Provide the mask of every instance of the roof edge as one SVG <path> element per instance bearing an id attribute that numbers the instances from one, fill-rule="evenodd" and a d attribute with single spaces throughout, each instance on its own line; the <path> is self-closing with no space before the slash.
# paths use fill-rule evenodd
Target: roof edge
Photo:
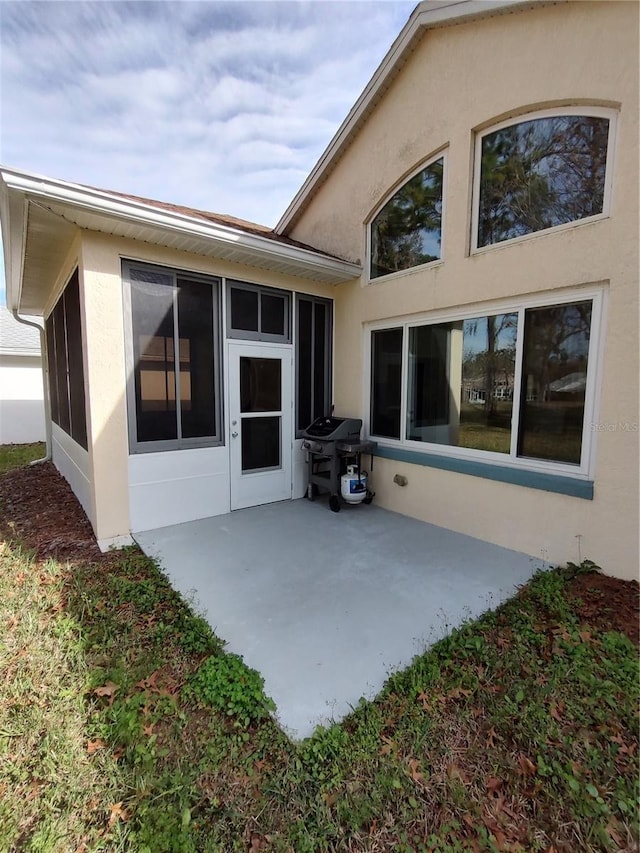
<path id="1" fill-rule="evenodd" d="M 274 228 L 275 233 L 285 235 L 302 214 L 317 187 L 350 142 L 360 123 L 367 114 L 381 91 L 391 80 L 414 43 L 424 31 L 454 23 L 541 6 L 569 2 L 569 0 L 439 0 L 423 0 L 416 7 L 356 102 Z"/>
<path id="2" fill-rule="evenodd" d="M 64 204 L 95 213 L 132 221 L 155 228 L 184 232 L 225 243 L 234 243 L 259 256 L 278 256 L 333 273 L 339 281 L 359 277 L 361 270 L 359 265 L 327 254 L 323 252 L 246 231 L 199 217 L 155 206 L 151 201 L 129 198 L 123 195 L 9 168 L 0 166 L 0 198 L 2 202 L 2 226 L 5 243 L 5 257 L 9 259 L 8 268 L 18 260 L 9 250 L 9 240 L 17 238 L 16 224 L 10 221 L 9 201 L 11 196 L 28 201 L 47 201 Z M 16 279 L 16 269 L 8 270 L 12 279 Z"/>

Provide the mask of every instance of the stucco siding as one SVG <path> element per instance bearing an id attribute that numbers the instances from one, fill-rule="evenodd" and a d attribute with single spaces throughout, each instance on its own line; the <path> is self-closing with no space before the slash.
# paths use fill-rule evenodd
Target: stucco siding
<path id="1" fill-rule="evenodd" d="M 426 467 L 377 459 L 371 482 L 382 506 L 538 556 L 558 563 L 581 556 L 598 561 L 609 573 L 634 578 L 638 570 L 638 158 L 638 4 L 570 2 L 428 31 L 416 49 L 290 233 L 295 238 L 367 265 L 366 223 L 392 191 L 425 160 L 442 150 L 446 157 L 442 262 L 368 283 L 366 272 L 361 281 L 339 287 L 336 304 L 336 411 L 367 417 L 369 372 L 366 343 L 369 322 L 427 317 L 442 309 L 489 309 L 492 303 L 539 294 L 579 296 L 581 287 L 594 286 L 602 292 L 604 304 L 594 424 L 586 424 L 593 442 L 594 495 L 591 501 Z M 474 132 L 512 116 L 563 105 L 613 107 L 617 115 L 611 207 L 608 217 L 564 227 L 473 253 L 470 249 Z M 410 484 L 402 489 L 392 483 L 394 473 L 405 473 Z"/>
<path id="2" fill-rule="evenodd" d="M 80 269 L 80 286 L 83 321 L 83 344 L 85 363 L 85 396 L 87 407 L 87 428 L 93 496 L 93 516 L 96 536 L 102 547 L 117 543 L 130 532 L 129 517 L 125 389 L 122 290 L 119 264 L 110 252 L 105 251 L 102 242 L 89 235 L 83 235 Z"/>

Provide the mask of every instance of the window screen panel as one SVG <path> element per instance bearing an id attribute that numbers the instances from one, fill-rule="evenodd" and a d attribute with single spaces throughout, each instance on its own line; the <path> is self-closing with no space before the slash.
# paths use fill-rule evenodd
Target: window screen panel
<path id="1" fill-rule="evenodd" d="M 297 430 L 303 430 L 313 422 L 312 411 L 313 387 L 313 353 L 312 349 L 313 335 L 313 305 L 311 301 L 298 298 L 297 305 L 297 312 L 298 316 L 296 345 L 297 349 Z"/>
<path id="2" fill-rule="evenodd" d="M 179 341 L 178 348 L 180 371 L 180 407 L 183 438 L 207 437 L 216 435 L 216 394 L 214 369 L 215 355 L 213 291 L 211 285 L 198 282 L 179 280 L 177 296 Z"/>
<path id="3" fill-rule="evenodd" d="M 285 313 L 288 303 L 283 296 L 276 295 L 272 295 L 262 292 L 261 297 L 261 327 L 260 331 L 265 334 L 285 336 Z"/>
<path id="4" fill-rule="evenodd" d="M 327 333 L 326 308 L 324 304 L 316 302 L 313 306 L 314 312 L 314 338 L 313 405 L 312 420 L 328 414 L 325 396 L 327 381 L 326 373 L 327 355 L 326 351 L 327 343 Z"/>
<path id="5" fill-rule="evenodd" d="M 236 330 L 254 332 L 258 332 L 259 328 L 259 292 L 235 287 L 230 288 L 231 308 L 231 328 Z"/>
<path id="6" fill-rule="evenodd" d="M 49 392 L 51 411 L 51 418 L 54 423 L 59 424 L 59 411 L 55 341 L 55 335 L 53 313 L 47 319 L 45 324 L 47 351 L 48 373 Z"/>
<path id="7" fill-rule="evenodd" d="M 297 294 L 296 299 L 296 380 L 297 390 L 296 421 L 297 431 L 302 432 L 315 418 L 328 414 L 331 407 L 331 345 L 332 323 L 332 304 L 329 300 Z"/>
<path id="8" fill-rule="evenodd" d="M 65 322 L 64 293 L 54 308 L 53 317 L 55 344 L 55 357 L 58 398 L 58 424 L 63 431 L 70 435 L 70 412 L 67 367 L 66 335 Z"/>
<path id="9" fill-rule="evenodd" d="M 135 388 L 137 441 L 142 442 L 178 439 L 177 419 L 174 332 L 173 277 L 148 274 L 136 270 L 131 279 L 131 297 Z"/>
<path id="10" fill-rule="evenodd" d="M 87 449 L 87 435 L 83 359 L 79 281 L 77 270 L 66 288 L 64 296 L 65 301 L 66 333 L 68 360 L 69 391 L 71 434 L 72 438 L 83 447 Z"/>

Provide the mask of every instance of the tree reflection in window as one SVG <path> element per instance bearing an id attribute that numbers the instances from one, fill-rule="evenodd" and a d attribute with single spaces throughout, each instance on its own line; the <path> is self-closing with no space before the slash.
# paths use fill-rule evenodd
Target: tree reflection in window
<path id="1" fill-rule="evenodd" d="M 371 225 L 371 279 L 437 260 L 441 257 L 441 230 L 444 160 L 440 157 L 408 181 L 387 203 L 377 215 Z"/>
<path id="2" fill-rule="evenodd" d="M 591 300 L 571 304 L 528 310 L 525 315 L 524 348 L 522 374 L 523 391 L 520 416 L 519 455 L 579 464 L 581 458 L 592 311 Z"/>
<path id="3" fill-rule="evenodd" d="M 609 118 L 565 115 L 534 119 L 509 126 L 488 134 L 482 138 L 478 233 L 478 248 L 603 213 L 609 125 Z"/>

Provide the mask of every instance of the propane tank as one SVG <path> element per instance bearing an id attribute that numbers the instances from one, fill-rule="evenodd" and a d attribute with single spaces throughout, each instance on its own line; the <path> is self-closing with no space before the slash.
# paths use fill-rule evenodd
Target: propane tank
<path id="1" fill-rule="evenodd" d="M 351 504 L 358 504 L 362 502 L 367 494 L 367 473 L 361 470 L 359 475 L 357 465 L 348 465 L 345 473 L 341 478 L 341 494 L 346 503 Z"/>

